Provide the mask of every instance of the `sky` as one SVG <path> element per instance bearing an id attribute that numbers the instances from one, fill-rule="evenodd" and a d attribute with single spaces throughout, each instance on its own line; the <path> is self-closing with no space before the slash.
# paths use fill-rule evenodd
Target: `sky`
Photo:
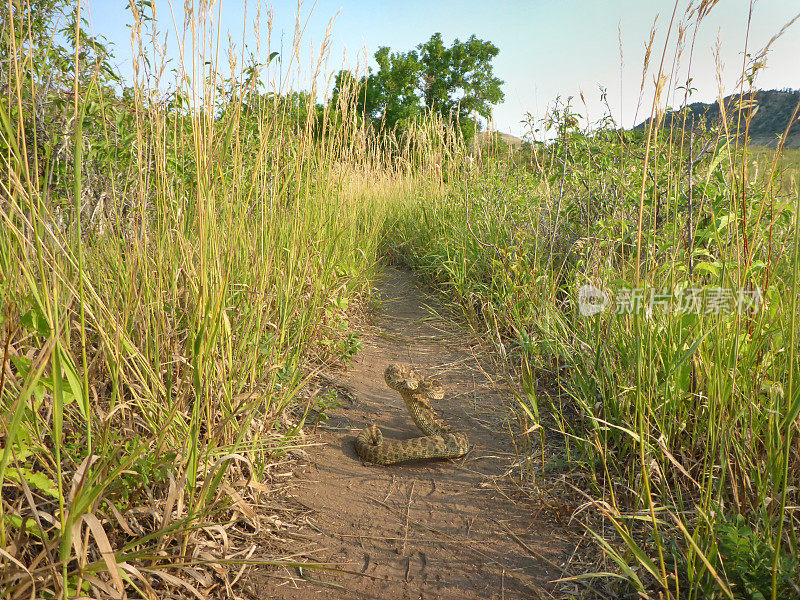
<path id="1" fill-rule="evenodd" d="M 678 25 L 689 3 L 680 0 L 671 32 L 668 28 L 675 4 L 658 0 L 330 0 L 305 1 L 299 4 L 300 22 L 304 29 L 297 61 L 288 61 L 298 15 L 298 2 L 280 1 L 260 5 L 260 25 L 257 36 L 254 25 L 259 6 L 258 1 L 220 0 L 214 3 L 210 31 L 220 30 L 224 56 L 230 38 L 239 54 L 244 46 L 265 60 L 271 50 L 281 52 L 284 60 L 273 64 L 271 80 L 298 89 L 308 88 L 319 65 L 322 73 L 317 79 L 323 95 L 330 75 L 343 67 L 361 71 L 375 65 L 373 55 L 380 46 L 388 46 L 394 51 L 409 51 L 439 31 L 447 45 L 474 35 L 497 46 L 500 51 L 493 61 L 494 75 L 503 80 L 504 102 L 493 109 L 492 129 L 521 136 L 529 130 L 523 122 L 529 113 L 535 121 L 543 116 L 556 97 L 573 98 L 572 107 L 588 122 L 597 122 L 609 109 L 617 124 L 628 128 L 649 116 L 654 87 L 653 73 L 658 69 L 669 30 L 664 70 L 672 69 Z M 722 87 L 723 96 L 736 91 L 744 55 L 755 56 L 784 25 L 800 13 L 798 0 L 721 0 L 699 26 L 691 55 L 692 101 L 715 101 Z M 114 62 L 125 78 L 133 73 L 130 36 L 132 17 L 126 0 L 83 0 L 82 8 L 93 32 L 113 42 Z M 800 88 L 800 18 L 771 47 L 765 68 L 758 72 L 756 86 L 763 89 Z M 184 0 L 154 0 L 159 31 L 168 32 L 165 54 L 174 67 L 179 55 L 173 15 L 181 25 Z M 645 50 L 654 22 L 656 30 L 644 92 L 639 102 Z M 695 30 L 693 21 L 686 33 L 686 48 L 679 62 L 679 81 L 685 83 L 690 44 Z M 320 47 L 330 26 L 325 63 L 317 65 Z M 684 92 L 673 92 L 663 102 L 679 107 Z M 268 8 L 272 15 L 271 36 L 266 25 Z M 606 91 L 606 101 L 601 101 L 601 85 Z M 745 43 L 751 6 L 749 37 Z M 718 81 L 718 65 L 723 69 Z"/>

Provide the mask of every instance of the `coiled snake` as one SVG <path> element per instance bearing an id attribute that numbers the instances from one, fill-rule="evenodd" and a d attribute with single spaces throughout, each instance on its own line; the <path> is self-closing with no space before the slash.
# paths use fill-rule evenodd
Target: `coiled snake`
<path id="1" fill-rule="evenodd" d="M 417 426 L 425 435 L 421 437 L 405 440 L 384 441 L 381 430 L 374 424 L 367 427 L 360 432 L 355 442 L 355 449 L 359 456 L 366 461 L 386 465 L 417 459 L 454 458 L 464 455 L 469 449 L 469 443 L 466 434 L 455 430 L 441 419 L 430 404 L 430 400 L 441 400 L 444 396 L 444 391 L 438 382 L 428 377 L 421 378 L 411 366 L 393 363 L 388 366 L 385 372 L 385 379 L 388 386 L 400 393 L 411 416 Z"/>

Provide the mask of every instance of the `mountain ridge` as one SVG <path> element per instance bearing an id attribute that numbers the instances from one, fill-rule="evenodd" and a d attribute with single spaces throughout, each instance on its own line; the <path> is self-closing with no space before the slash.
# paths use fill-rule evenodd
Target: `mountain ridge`
<path id="1" fill-rule="evenodd" d="M 753 113 L 748 132 L 751 144 L 775 148 L 784 132 L 800 99 L 800 90 L 784 89 L 780 90 L 758 90 L 753 93 Z M 695 102 L 687 105 L 687 129 L 691 128 L 693 120 L 695 127 L 708 128 L 719 125 L 720 119 L 720 102 Z M 732 122 L 736 119 L 740 98 L 739 94 L 731 94 L 723 99 L 726 114 Z M 666 112 L 661 127 L 668 128 L 673 125 L 677 128 L 681 127 L 683 120 L 683 109 Z M 789 132 L 786 142 L 786 148 L 800 148 L 800 119 L 796 119 Z M 741 107 L 743 117 L 747 115 L 749 94 L 745 94 Z M 632 128 L 638 131 L 648 126 L 650 122 L 649 118 Z"/>

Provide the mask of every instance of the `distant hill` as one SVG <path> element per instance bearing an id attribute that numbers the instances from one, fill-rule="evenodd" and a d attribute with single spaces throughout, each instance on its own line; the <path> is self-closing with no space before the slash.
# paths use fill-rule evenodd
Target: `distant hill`
<path id="1" fill-rule="evenodd" d="M 491 143 L 495 143 L 499 140 L 514 149 L 518 149 L 523 145 L 524 141 L 522 139 L 506 133 L 485 131 L 476 133 L 472 143 L 473 146 L 483 146 Z"/>
<path id="2" fill-rule="evenodd" d="M 749 131 L 750 143 L 774 148 L 785 129 L 800 98 L 800 90 L 760 90 L 755 92 L 754 99 L 757 109 L 751 121 Z M 688 106 L 687 125 L 694 116 L 695 126 L 699 126 L 705 116 L 705 126 L 709 127 L 719 122 L 720 114 L 719 102 L 708 103 L 696 102 Z M 800 148 L 800 121 L 795 121 L 790 130 L 786 145 L 787 148 Z M 727 115 L 735 121 L 739 95 L 733 94 L 724 99 Z M 664 116 L 663 126 L 670 127 L 673 117 L 676 121 L 675 126 L 679 128 L 683 117 L 676 111 Z M 648 119 L 635 127 L 634 130 L 644 128 L 650 123 Z"/>

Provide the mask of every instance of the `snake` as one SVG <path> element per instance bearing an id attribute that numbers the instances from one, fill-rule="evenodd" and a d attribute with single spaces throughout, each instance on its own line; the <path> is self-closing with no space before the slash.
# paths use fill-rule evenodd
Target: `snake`
<path id="1" fill-rule="evenodd" d="M 469 449 L 469 441 L 465 433 L 455 430 L 438 415 L 431 405 L 431 400 L 438 401 L 444 399 L 444 390 L 439 382 L 429 377 L 421 377 L 410 365 L 393 363 L 385 369 L 384 377 L 388 387 L 399 392 L 412 419 L 424 436 L 403 440 L 384 440 L 381 430 L 373 423 L 362 430 L 356 438 L 355 449 L 358 455 L 365 461 L 382 465 L 390 465 L 411 460 L 428 459 L 456 458 L 466 454 Z"/>

